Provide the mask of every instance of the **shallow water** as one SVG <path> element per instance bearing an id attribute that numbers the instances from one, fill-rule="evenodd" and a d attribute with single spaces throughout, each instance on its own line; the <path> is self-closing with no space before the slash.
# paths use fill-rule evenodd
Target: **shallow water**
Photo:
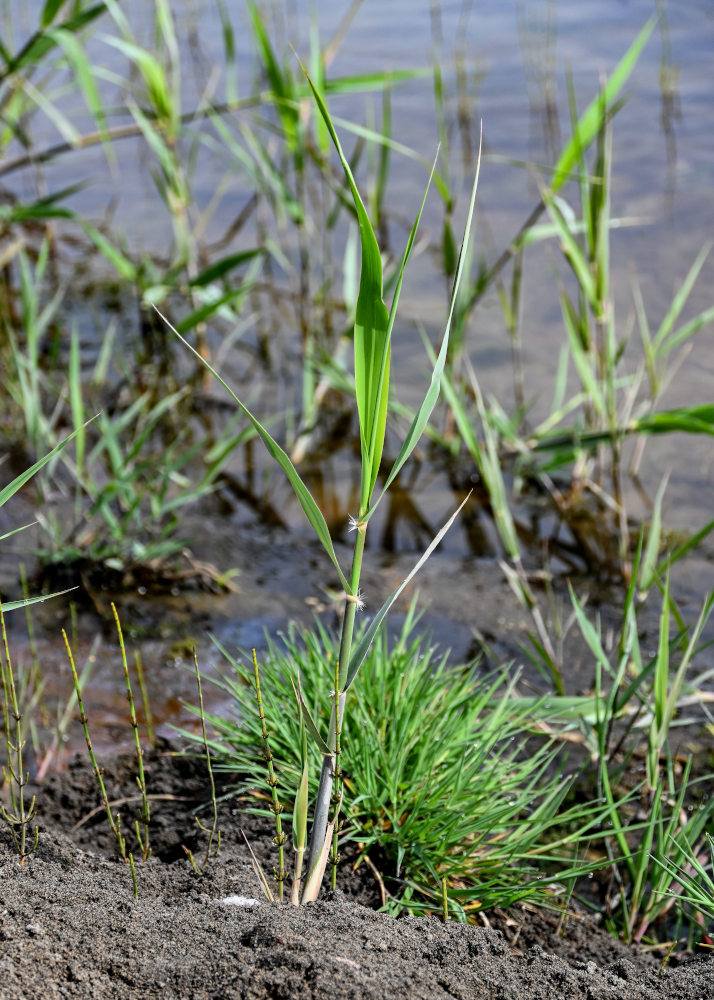
<path id="1" fill-rule="evenodd" d="M 548 166 L 568 136 L 567 74 L 582 110 L 648 18 L 657 11 L 661 17 L 626 88 L 627 101 L 614 123 L 613 215 L 638 219 L 638 224 L 612 233 L 615 309 L 623 335 L 634 327 L 632 285 L 639 284 L 651 324 L 655 329 L 694 259 L 714 229 L 714 105 L 711 88 L 714 18 L 709 4 L 681 2 L 535 2 L 433 3 L 394 0 L 361 5 L 330 66 L 330 77 L 433 66 L 437 51 L 443 67 L 448 153 L 441 162 L 459 196 L 453 226 L 459 231 L 473 171 L 479 124 L 483 122 L 485 154 L 479 189 L 476 252 L 491 261 L 508 243 L 535 203 L 537 188 L 524 162 Z M 264 625 L 272 631 L 289 618 L 308 620 L 321 594 L 325 568 L 304 543 L 309 531 L 287 486 L 256 458 L 259 487 L 292 533 L 263 541 L 256 513 L 238 502 L 229 516 L 212 507 L 206 516 L 185 518 L 196 556 L 240 568 L 239 594 L 222 600 L 178 600 L 163 631 L 193 631 L 180 626 L 196 615 L 200 638 L 207 627 L 242 646 L 258 642 Z M 495 548 L 487 524 L 485 548 L 477 552 L 467 525 L 459 522 L 445 541 L 424 584 L 431 625 L 462 657 L 473 651 L 474 636 L 486 632 L 504 660 L 518 655 L 519 618 L 492 558 Z M 81 179 L 88 185 L 70 201 L 74 209 L 98 220 L 112 205 L 111 228 L 134 249 L 160 255 L 170 236 L 170 221 L 152 183 L 146 149 L 134 139 L 116 145 L 117 165 L 110 169 L 100 148 L 67 156 L 40 171 L 50 191 Z M 455 506 L 453 491 L 441 469 L 427 460 L 371 533 L 369 554 L 374 570 L 372 609 Z M 652 498 L 663 473 L 670 473 L 664 521 L 674 530 L 695 530 L 712 517 L 712 440 L 675 436 L 649 440 L 641 472 L 644 488 Z M 535 415 L 547 411 L 553 389 L 556 356 L 564 337 L 552 262 L 556 248 L 533 247 L 526 254 L 522 331 L 528 399 Z M 426 359 L 414 322 L 421 319 L 433 341 L 441 334 L 447 299 L 432 249 L 416 254 L 405 284 L 394 352 L 396 398 L 414 405 L 427 381 Z M 220 101 L 226 87 L 218 7 L 208 0 L 172 4 L 183 56 L 183 108 L 189 110 L 208 87 Z M 510 345 L 495 293 L 478 305 L 470 325 L 468 354 L 486 389 L 510 409 L 513 395 Z M 428 74 L 394 85 L 391 93 L 393 138 L 430 160 L 438 140 L 432 77 Z M 417 210 L 426 176 L 423 166 L 393 152 L 386 196 L 390 249 L 400 253 L 405 225 Z M 217 237 L 247 195 L 237 176 L 227 176 L 220 151 L 200 148 L 193 186 L 199 206 L 207 204 L 220 184 L 226 184 L 206 236 Z M 711 326 L 698 334 L 660 405 L 672 406 L 711 401 L 714 366 Z M 331 457 L 312 481 L 336 535 L 344 541 L 357 470 L 347 448 Z M 699 596 L 714 585 L 714 555 L 710 541 L 677 571 L 676 584 L 686 612 L 694 613 Z M 96 356 L 112 315 L 96 302 L 69 293 L 66 314 L 80 325 L 86 365 Z M 309 3 L 270 6 L 276 38 L 308 52 Z M 245 11 L 235 11 L 238 93 L 247 94 L 256 71 Z M 289 367 L 277 366 L 257 386 L 258 405 L 294 399 L 299 379 Z M 381 96 L 358 94 L 330 99 L 332 113 L 357 122 L 380 120 Z M 714 256 L 707 261 L 683 314 L 686 319 L 712 304 Z M 225 367 L 236 384 L 255 388 L 256 368 L 238 352 Z M 122 306 L 117 346 L 130 348 L 138 334 L 133 303 Z M 323 5 L 318 17 L 321 40 L 331 39 L 344 14 L 344 6 Z M 146 651 L 161 679 L 172 661 L 170 636 L 165 635 Z M 422 226 L 433 247 L 438 244 L 443 209 L 433 193 Z M 41 4 L 15 4 L 7 5 L 18 38 Z M 121 64 L 115 51 L 96 39 L 88 53 L 108 70 Z M 172 712 L 191 691 L 191 677 L 182 673 L 166 700 Z M 30 195 L 37 176 L 27 171 L 4 178 L 13 191 Z M 25 547 L 13 541 L 3 554 L 9 577 Z M 647 517 L 647 507 L 634 487 L 628 489 L 633 517 Z M 38 148 L 58 140 L 48 121 L 37 125 Z M 636 331 L 627 350 L 631 371 L 639 361 Z M 92 125 L 75 100 L 72 106 L 79 128 Z M 151 29 L 137 19 L 137 33 L 147 42 Z M 93 260 L 99 277 L 108 276 L 102 260 Z M 143 4 L 125 4 L 132 18 Z M 163 679 L 154 685 L 161 700 Z M 279 331 L 289 345 L 291 332 Z"/>

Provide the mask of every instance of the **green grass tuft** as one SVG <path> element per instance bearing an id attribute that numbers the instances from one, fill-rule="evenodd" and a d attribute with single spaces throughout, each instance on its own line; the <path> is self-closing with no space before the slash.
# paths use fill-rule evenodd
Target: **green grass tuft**
<path id="1" fill-rule="evenodd" d="M 482 677 L 474 664 L 453 668 L 428 645 L 425 635 L 414 635 L 411 614 L 391 649 L 383 633 L 376 640 L 348 694 L 342 734 L 345 794 L 340 839 L 356 841 L 363 856 L 371 853 L 384 864 L 390 909 L 441 910 L 443 878 L 447 880 L 451 912 L 464 920 L 469 910 L 529 899 L 552 905 L 557 899 L 556 878 L 538 861 L 552 843 L 549 862 L 559 855 L 562 874 L 571 854 L 569 828 L 583 829 L 594 816 L 595 807 L 561 808 L 571 780 L 562 776 L 558 745 L 534 733 L 532 706 L 520 709 L 512 697 L 513 685 L 500 676 Z M 309 631 L 290 630 L 281 643 L 271 642 L 261 667 L 262 702 L 268 722 L 273 762 L 286 802 L 295 796 L 303 768 L 295 750 L 301 745 L 292 684 L 299 681 L 304 701 L 317 725 L 329 721 L 339 640 L 320 625 Z M 216 734 L 210 742 L 216 770 L 240 775 L 234 792 L 245 795 L 254 810 L 268 814 L 261 722 L 255 707 L 250 658 L 233 657 L 221 649 L 233 671 L 218 682 L 232 700 L 232 714 L 208 716 Z M 311 794 L 315 792 L 319 767 L 310 768 Z M 314 743 L 309 749 L 317 765 L 319 754 Z"/>

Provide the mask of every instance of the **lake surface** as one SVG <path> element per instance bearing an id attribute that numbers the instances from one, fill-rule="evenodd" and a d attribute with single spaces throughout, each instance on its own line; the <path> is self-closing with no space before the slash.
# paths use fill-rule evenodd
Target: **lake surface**
<path id="1" fill-rule="evenodd" d="M 486 2 L 367 0 L 361 5 L 293 3 L 264 5 L 277 52 L 308 52 L 312 8 L 323 45 L 334 37 L 349 10 L 355 14 L 329 66 L 329 78 L 423 68 L 424 73 L 391 86 L 391 138 L 430 162 L 440 139 L 432 76 L 435 60 L 443 70 L 445 146 L 439 164 L 457 195 L 452 224 L 460 238 L 482 122 L 485 152 L 479 187 L 475 256 L 492 263 L 513 237 L 538 199 L 533 164 L 547 171 L 569 136 L 568 79 L 582 111 L 650 16 L 660 18 L 625 89 L 626 100 L 613 125 L 612 215 L 638 222 L 612 232 L 613 294 L 620 335 L 632 335 L 626 352 L 631 371 L 640 363 L 632 286 L 639 285 L 651 326 L 656 329 L 699 251 L 714 234 L 714 10 L 709 2 L 625 0 Z M 2 179 L 14 193 L 31 196 L 40 182 L 51 191 L 81 180 L 86 186 L 69 202 L 76 211 L 96 221 L 109 217 L 112 233 L 134 251 L 160 256 L 171 237 L 171 222 L 151 179 L 152 162 L 141 139 L 116 143 L 116 165 L 109 165 L 100 147 L 63 156 L 37 172 L 27 169 Z M 231 638 L 250 645 L 258 628 L 310 613 L 306 600 L 319 586 L 319 570 L 291 560 L 289 544 L 282 546 L 283 576 L 269 559 L 271 582 L 263 596 L 251 581 L 250 557 L 233 535 L 260 530 L 253 511 L 240 510 L 212 524 L 205 539 L 195 522 L 198 556 L 241 560 L 242 594 L 222 607 L 203 609 L 203 622 L 232 629 Z M 447 297 L 437 251 L 444 212 L 439 197 L 432 191 L 423 219 L 424 242 L 408 271 L 395 338 L 395 397 L 413 405 L 428 382 L 427 363 L 416 320 L 436 343 L 446 315 Z M 556 246 L 531 247 L 525 254 L 522 333 L 527 395 L 534 416 L 548 411 L 564 331 L 553 272 Z M 694 531 L 713 516 L 714 454 L 711 438 L 671 436 L 649 440 L 641 469 L 642 485 L 651 499 L 664 473 L 670 474 L 664 517 L 669 528 Z M 188 112 L 205 95 L 219 102 L 229 96 L 218 4 L 205 0 L 171 4 L 182 56 L 182 109 Z M 385 586 L 454 508 L 454 494 L 439 469 L 425 462 L 411 487 L 409 514 L 377 524 L 370 542 L 374 556 L 389 548 L 392 560 L 379 563 Z M 477 307 L 470 322 L 468 354 L 485 390 L 510 411 L 513 405 L 511 348 L 497 296 L 491 292 Z M 190 149 L 193 190 L 199 208 L 217 199 L 206 227 L 206 242 L 220 237 L 249 194 L 241 178 L 228 172 L 221 149 L 203 144 Z M 427 181 L 424 164 L 393 151 L 385 194 L 389 248 L 399 254 Z M 714 355 L 711 324 L 698 333 L 661 402 L 662 407 L 712 402 Z M 470 580 L 473 555 L 465 529 L 457 525 L 443 544 L 428 590 L 434 619 L 461 620 L 471 598 L 440 595 L 438 579 Z M 288 406 L 297 391 L 298 375 L 283 365 L 256 384 L 256 370 L 239 351 L 223 360 L 235 385 L 249 385 L 259 408 L 269 413 L 277 398 Z M 331 524 L 346 523 L 354 488 L 354 456 L 341 452 L 329 460 L 319 487 Z M 253 92 L 258 71 L 246 9 L 231 4 L 236 46 L 235 89 L 241 97 Z M 100 303 L 70 295 L 66 313 L 79 324 L 87 359 L 95 358 L 112 318 Z M 710 541 L 677 572 L 681 595 L 691 605 L 714 584 L 714 555 Z M 365 91 L 330 98 L 331 113 L 370 128 L 382 120 L 382 93 Z M 309 532 L 288 488 L 258 461 L 264 490 L 301 547 Z M 714 254 L 707 259 L 683 313 L 683 320 L 714 304 Z M 18 40 L 31 26 L 43 4 L 8 2 L 3 9 Z M 99 31 L 86 52 L 106 74 L 123 71 L 122 55 L 103 41 Z M 153 31 L 145 19 L 146 3 L 123 4 L 139 40 L 149 44 Z M 138 332 L 131 303 L 121 314 L 117 351 L 129 349 Z M 485 610 L 490 617 L 506 594 L 491 562 L 472 571 L 495 581 Z M 32 128 L 36 149 L 59 141 L 55 127 L 40 115 Z M 92 130 L 91 120 L 74 94 L 65 109 L 80 130 Z M 648 506 L 634 486 L 627 489 L 633 518 L 647 518 Z M 247 246 L 255 233 L 246 229 L 222 252 Z M 365 154 L 357 179 L 367 184 L 375 169 Z M 124 99 L 110 81 L 102 84 L 107 101 Z M 279 335 L 289 347 L 295 336 L 288 317 Z M 106 279 L 108 265 L 98 255 L 91 265 Z M 471 625 L 466 625 L 459 644 L 466 652 Z M 346 149 L 352 150 L 355 140 L 342 128 Z M 120 105 L 111 123 L 127 121 Z M 573 202 L 578 194 L 571 185 L 565 194 Z M 251 344 L 250 317 L 243 338 Z"/>

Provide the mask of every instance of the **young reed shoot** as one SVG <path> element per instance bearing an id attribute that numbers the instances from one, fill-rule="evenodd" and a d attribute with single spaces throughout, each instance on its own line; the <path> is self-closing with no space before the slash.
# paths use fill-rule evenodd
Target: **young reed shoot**
<path id="1" fill-rule="evenodd" d="M 341 759 L 346 697 L 392 605 L 434 550 L 456 515 L 443 527 L 409 575 L 378 610 L 370 627 L 362 632 L 359 642 L 353 643 L 356 614 L 363 605 L 360 587 L 368 524 L 383 496 L 416 446 L 436 404 L 448 349 L 449 335 L 465 258 L 463 247 L 456 270 L 446 328 L 429 387 L 377 499 L 374 494 L 383 458 L 390 384 L 391 338 L 405 270 L 413 246 L 428 188 L 409 237 L 400 266 L 390 310 L 383 301 L 383 276 L 381 255 L 373 227 L 322 96 L 303 68 L 321 118 L 337 153 L 353 202 L 359 226 L 362 261 L 353 335 L 354 347 L 354 390 L 360 430 L 361 474 L 358 513 L 350 520 L 355 533 L 351 570 L 347 576 L 339 564 L 324 516 L 284 450 L 205 359 L 189 344 L 185 344 L 221 383 L 260 436 L 273 460 L 283 469 L 306 516 L 338 572 L 344 591 L 344 606 L 338 659 L 334 672 L 329 723 L 324 737 L 313 719 L 297 686 L 298 713 L 323 758 L 314 810 L 305 877 L 301 882 L 300 903 L 316 899 L 329 857 L 334 875 L 337 858 L 337 838 L 343 793 Z M 463 246 L 468 246 L 478 180 L 477 167 L 465 228 Z M 281 856 L 279 872 L 284 872 Z"/>

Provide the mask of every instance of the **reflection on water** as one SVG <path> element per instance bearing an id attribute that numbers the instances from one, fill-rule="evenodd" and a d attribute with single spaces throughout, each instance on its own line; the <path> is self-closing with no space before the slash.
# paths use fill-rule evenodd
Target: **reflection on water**
<path id="1" fill-rule="evenodd" d="M 571 99 L 581 110 L 654 9 L 660 19 L 627 88 L 625 105 L 615 118 L 613 214 L 638 218 L 642 224 L 613 234 L 614 303 L 623 335 L 633 325 L 633 285 L 636 281 L 654 325 L 658 323 L 695 255 L 712 230 L 713 112 L 710 96 L 710 59 L 714 22 L 705 4 L 637 1 L 626 5 L 609 0 L 588 4 L 551 1 L 467 3 L 391 3 L 322 7 L 317 20 L 330 78 L 422 67 L 427 71 L 390 87 L 392 139 L 428 157 L 439 138 L 442 143 L 440 167 L 457 196 L 473 171 L 479 124 L 483 120 L 486 154 L 480 187 L 477 254 L 490 264 L 507 245 L 533 205 L 537 190 L 525 164 L 552 164 L 570 130 Z M 151 161 L 141 137 L 118 141 L 114 166 L 96 148 L 59 157 L 42 168 L 5 173 L 5 182 L 16 192 L 87 182 L 70 204 L 94 219 L 106 218 L 108 229 L 136 249 L 162 257 L 172 224 L 151 182 Z M 514 385 L 510 343 L 495 291 L 486 295 L 471 320 L 469 353 L 486 386 L 508 410 L 515 402 L 529 406 L 534 418 L 546 411 L 553 391 L 555 356 L 564 338 L 550 254 L 537 248 L 524 255 L 521 366 L 527 386 Z M 251 93 L 259 70 L 246 10 L 235 11 L 235 63 L 226 65 L 218 6 L 205 1 L 173 5 L 182 64 L 182 110 Z M 247 311 L 242 331 L 214 319 L 222 344 L 217 353 L 235 384 L 243 387 L 263 380 L 264 413 L 294 406 L 301 390 L 295 369 L 294 308 L 273 295 L 272 304 L 256 289 L 257 314 Z M 196 129 L 196 145 L 190 150 L 195 222 L 201 228 L 204 259 L 252 244 L 260 225 L 238 170 L 226 168 L 222 143 Z M 429 251 L 416 254 L 406 278 L 401 320 L 395 332 L 395 396 L 412 405 L 424 389 L 426 362 L 412 320 L 423 320 L 432 339 L 439 335 L 445 312 L 445 285 L 436 256 L 443 207 L 435 196 L 428 204 L 423 228 Z M 138 382 L 167 372 L 175 361 L 165 329 L 153 313 L 142 313 L 124 296 L 115 305 L 121 315 L 114 347 L 138 352 L 132 377 Z M 398 253 L 425 179 L 421 165 L 393 152 L 386 184 L 384 234 L 392 253 Z M 95 253 L 82 263 L 91 272 L 80 299 L 66 290 L 67 317 L 80 325 L 84 367 L 93 365 L 112 319 L 104 292 L 85 301 L 106 265 Z M 249 481 L 233 469 L 226 478 L 226 493 L 274 523 L 301 524 L 297 506 L 256 486 L 254 468 L 266 470 L 247 463 Z M 713 362 L 704 333 L 694 345 L 665 400 L 671 406 L 709 398 Z M 289 42 L 305 52 L 310 41 L 309 3 L 265 5 L 275 51 L 283 55 Z M 346 91 L 330 98 L 333 113 L 351 121 L 378 124 L 380 94 Z M 351 488 L 327 488 L 329 478 L 345 483 L 348 459 L 336 458 L 336 472 L 314 471 L 313 480 L 335 524 L 349 508 Z M 670 487 L 684 528 L 692 519 L 690 458 L 686 470 L 676 470 Z M 676 447 L 671 438 L 649 444 L 654 459 L 643 474 L 651 492 L 663 468 L 676 460 Z M 110 75 L 123 66 L 122 52 L 93 36 L 86 55 Z M 300 278 L 268 262 L 270 284 L 301 303 Z M 708 305 L 713 263 L 708 260 L 686 308 L 693 315 Z M 150 44 L 154 31 L 143 4 L 129 4 L 126 9 L 139 41 Z M 10 3 L 11 37 L 20 40 L 39 7 Z M 42 113 L 33 119 L 34 154 L 57 139 L 54 125 Z M 337 283 L 343 243 L 339 239 L 325 281 Z M 692 443 L 702 477 L 709 474 L 708 448 Z M 322 435 L 321 464 L 329 443 L 343 441 L 345 429 Z M 458 239 L 462 200 L 448 214 Z M 189 298 L 171 304 L 174 316 L 190 310 Z M 372 153 L 362 170 L 368 187 L 373 176 Z M 325 323 L 343 323 L 341 314 L 322 310 Z M 19 151 L 17 143 L 9 146 L 0 174 Z M 385 525 L 381 532 L 389 546 L 395 544 L 395 530 Z M 107 100 L 121 96 L 116 87 L 102 83 Z M 76 126 L 86 132 L 91 120 L 80 112 Z M 226 117 L 231 128 L 241 129 L 241 115 Z M 293 250 L 289 228 L 283 228 L 288 256 Z M 115 124 L 127 118 L 117 107 Z M 60 338 L 60 358 L 69 342 Z"/>
<path id="2" fill-rule="evenodd" d="M 330 79 L 422 68 L 426 71 L 391 84 L 388 98 L 368 87 L 330 94 L 330 111 L 343 120 L 378 129 L 389 118 L 392 140 L 429 160 L 441 141 L 440 168 L 454 196 L 447 206 L 435 193 L 426 207 L 421 239 L 407 275 L 394 340 L 395 399 L 409 407 L 420 399 L 429 376 L 419 325 L 434 343 L 443 328 L 448 289 L 441 243 L 448 222 L 458 242 L 483 121 L 485 153 L 480 185 L 474 271 L 494 264 L 539 198 L 534 166 L 547 171 L 571 132 L 571 101 L 581 111 L 652 13 L 660 15 L 614 121 L 613 215 L 638 219 L 638 225 L 613 231 L 613 299 L 622 337 L 634 330 L 633 285 L 637 285 L 655 330 L 714 224 L 714 102 L 710 99 L 714 20 L 708 4 L 644 0 L 439 2 L 368 1 L 360 5 L 320 5 L 317 19 Z M 317 350 L 348 356 L 343 282 L 356 253 L 347 234 L 322 228 L 336 210 L 329 185 L 302 192 L 314 211 L 298 234 L 287 213 L 274 227 L 269 211 L 281 176 L 263 176 L 266 188 L 259 199 L 226 149 L 230 137 L 246 138 L 249 123 L 267 144 L 274 143 L 275 115 L 255 108 L 223 116 L 228 136 L 198 116 L 181 150 L 193 198 L 187 213 L 200 271 L 216 259 L 252 247 L 267 230 L 276 244 L 236 316 L 224 309 L 213 316 L 204 333 L 215 361 L 278 433 L 305 446 L 304 473 L 338 542 L 347 540 L 347 516 L 356 510 L 359 486 L 355 456 L 355 423 L 337 386 L 318 384 L 321 406 L 318 427 L 298 418 L 305 385 L 299 355 L 307 331 L 316 336 Z M 56 123 L 39 113 L 32 121 L 32 157 L 15 141 L 0 162 L 0 180 L 12 197 L 84 184 L 69 202 L 143 260 L 142 278 L 151 289 L 152 259 L 167 268 L 176 252 L 177 229 L 151 178 L 156 165 L 145 141 L 135 134 L 115 143 L 115 163 L 107 160 L 100 144 L 40 164 L 42 150 L 59 142 Z M 118 406 L 129 388 L 166 392 L 181 387 L 185 372 L 163 324 L 117 284 L 108 264 L 80 234 L 54 222 L 60 282 L 70 279 L 52 347 L 61 365 L 69 365 L 69 328 L 78 325 L 85 374 L 95 373 L 112 329 L 106 397 L 97 406 Z M 231 615 L 248 622 L 298 614 L 321 574 L 284 541 L 283 569 L 246 550 L 242 535 L 289 527 L 298 546 L 306 535 L 303 515 L 281 476 L 269 468 L 255 440 L 239 448 L 198 518 L 185 517 L 199 554 L 223 568 L 234 559 L 245 575 L 271 577 L 270 593 L 258 598 L 244 578 L 240 598 L 228 597 Z M 550 410 L 563 327 L 552 245 L 525 250 L 516 380 L 508 325 L 495 287 L 480 300 L 467 328 L 467 353 L 485 388 L 508 411 L 521 404 L 535 420 Z M 426 440 L 384 504 L 369 540 L 370 555 L 400 557 L 421 550 L 466 491 L 476 487 L 471 507 L 442 545 L 440 559 L 490 560 L 500 551 L 485 496 L 471 463 L 452 464 Z M 235 61 L 226 65 L 218 4 L 206 0 L 172 4 L 181 56 L 181 111 L 248 96 L 263 86 L 244 5 L 235 5 Z M 651 499 L 665 470 L 671 470 L 666 520 L 676 530 L 696 529 L 707 519 L 700 496 L 713 480 L 711 443 L 689 436 L 685 455 L 676 436 L 650 440 L 641 469 L 645 493 Z M 563 572 L 586 571 L 611 558 L 584 510 L 556 532 L 535 496 L 516 507 L 519 536 Z M 386 255 L 399 256 L 426 181 L 424 163 L 393 149 L 385 177 L 379 229 Z M 710 400 L 714 361 L 708 329 L 695 340 L 662 401 L 667 407 Z M 312 3 L 264 4 L 274 46 L 297 76 L 287 44 L 308 53 Z M 111 77 L 124 70 L 122 55 L 98 34 L 87 47 L 88 58 L 103 69 L 102 93 L 112 107 L 111 128 L 131 125 L 124 94 Z M 379 202 L 380 157 L 374 146 L 339 126 L 372 207 Z M 709 259 L 692 291 L 683 320 L 711 305 L 714 259 Z M 9 2 L 6 17 L 16 42 L 28 31 L 42 4 Z M 211 385 L 193 427 L 226 425 L 225 401 Z M 154 29 L 144 14 L 149 6 L 136 0 L 124 6 L 140 41 L 150 44 Z M 176 322 L 197 305 L 189 286 L 164 306 Z M 92 118 L 73 96 L 62 107 L 83 134 L 93 130 Z M 646 518 L 649 509 L 634 487 L 628 487 L 633 515 Z M 397 416 L 387 444 L 393 458 L 405 418 Z M 634 334 L 626 350 L 630 371 L 641 359 Z M 700 560 L 691 591 L 700 590 L 708 566 Z M 21 169 L 10 169 L 23 156 L 33 160 Z M 213 605 L 204 616 L 221 618 Z M 8 548 L 11 561 L 23 550 Z"/>

